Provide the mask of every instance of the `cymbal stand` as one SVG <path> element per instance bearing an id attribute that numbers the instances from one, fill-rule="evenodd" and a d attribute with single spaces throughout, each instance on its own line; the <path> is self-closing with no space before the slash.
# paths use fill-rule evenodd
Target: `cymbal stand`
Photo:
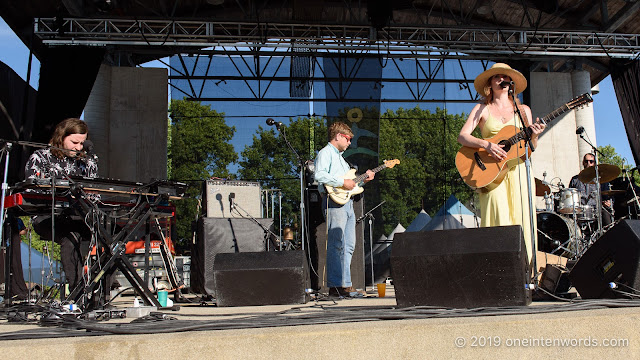
<path id="1" fill-rule="evenodd" d="M 584 137 L 584 133 L 580 133 L 580 138 L 592 147 L 595 162 L 594 165 L 595 169 L 596 199 L 596 209 L 594 209 L 594 214 L 596 217 L 598 226 L 596 231 L 598 239 L 602 234 L 602 200 L 600 178 L 599 170 L 598 168 L 599 164 L 598 155 L 600 152 L 591 142 Z"/>
<path id="2" fill-rule="evenodd" d="M 574 226 L 574 236 L 573 234 L 575 245 L 575 251 L 571 251 L 576 258 L 580 256 L 582 252 L 584 246 L 583 241 L 585 239 L 581 239 L 578 235 L 578 222 L 575 202 L 572 201 L 573 203 L 572 207 L 573 211 L 572 213 Z M 577 194 L 579 195 L 579 191 Z"/>
<path id="3" fill-rule="evenodd" d="M 640 202 L 638 198 L 638 194 L 636 194 L 635 187 L 633 182 L 633 178 L 629 173 L 627 169 L 623 170 L 623 177 L 624 179 L 625 177 L 628 182 L 631 189 L 633 195 L 633 199 L 630 201 L 628 201 L 626 205 L 629 206 L 633 203 L 634 203 L 636 209 L 640 209 Z M 631 211 L 629 209 L 629 216 L 631 215 Z"/>

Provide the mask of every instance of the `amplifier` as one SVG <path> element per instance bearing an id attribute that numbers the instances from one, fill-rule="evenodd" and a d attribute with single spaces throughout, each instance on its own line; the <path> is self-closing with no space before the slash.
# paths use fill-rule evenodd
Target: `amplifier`
<path id="1" fill-rule="evenodd" d="M 262 218 L 261 203 L 261 188 L 259 183 L 239 180 L 207 180 L 204 184 L 205 188 L 204 190 L 205 194 L 204 199 L 205 203 L 203 206 L 206 211 L 206 217 L 227 218 L 241 218 L 249 216 L 256 218 Z M 235 209 L 231 210 L 231 205 L 232 201 L 236 205 Z"/>

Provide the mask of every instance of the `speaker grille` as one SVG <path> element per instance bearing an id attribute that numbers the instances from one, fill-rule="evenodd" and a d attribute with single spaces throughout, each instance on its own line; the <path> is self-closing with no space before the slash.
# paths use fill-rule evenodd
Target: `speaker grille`
<path id="1" fill-rule="evenodd" d="M 634 289 L 640 290 L 640 277 L 638 271 L 638 266 L 640 259 L 640 220 L 623 220 L 608 231 L 589 248 L 578 261 L 572 269 L 569 275 L 569 279 L 582 298 L 610 298 L 623 297 L 624 295 L 614 291 L 609 286 L 610 281 L 625 285 Z M 627 292 L 634 291 L 623 286 L 620 290 Z"/>
<path id="2" fill-rule="evenodd" d="M 528 279 L 526 275 L 527 261 L 521 226 L 509 226 L 474 229 L 436 230 L 438 231 L 399 233 L 395 235 L 391 255 L 391 263 L 398 307 L 404 307 L 424 305 L 461 308 L 468 308 L 486 306 L 502 306 L 525 305 L 530 304 L 531 298 L 526 286 Z"/>
<path id="3" fill-rule="evenodd" d="M 261 207 L 261 188 L 258 182 L 238 181 L 207 180 L 205 184 L 205 207 L 207 217 L 223 217 L 242 218 L 248 215 L 255 218 L 259 218 L 262 216 Z M 238 207 L 238 211 L 231 211 L 230 207 L 231 203 L 230 196 L 232 194 L 235 203 Z"/>
<path id="4" fill-rule="evenodd" d="M 309 287 L 309 277 L 307 269 L 306 255 L 304 251 L 283 251 L 279 252 L 242 253 L 232 254 L 217 254 L 215 258 L 215 268 L 214 272 L 216 288 L 216 298 L 218 306 L 241 306 L 298 304 L 308 302 L 308 296 L 305 290 Z"/>

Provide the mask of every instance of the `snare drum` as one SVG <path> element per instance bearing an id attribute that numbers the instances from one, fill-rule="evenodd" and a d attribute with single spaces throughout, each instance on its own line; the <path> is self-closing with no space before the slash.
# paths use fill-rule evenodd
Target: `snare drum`
<path id="1" fill-rule="evenodd" d="M 559 205 L 558 212 L 565 214 L 571 214 L 575 211 L 577 213 L 581 213 L 582 209 L 580 199 L 580 193 L 577 189 L 573 188 L 566 188 L 561 190 L 560 195 Z"/>
<path id="2" fill-rule="evenodd" d="M 596 216 L 594 207 L 590 205 L 582 205 L 582 211 L 578 216 L 577 220 L 580 221 L 592 221 L 596 219 Z"/>

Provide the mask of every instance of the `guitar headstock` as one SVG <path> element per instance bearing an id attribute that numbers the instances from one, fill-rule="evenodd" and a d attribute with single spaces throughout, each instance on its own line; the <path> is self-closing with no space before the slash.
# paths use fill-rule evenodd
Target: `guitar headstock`
<path id="1" fill-rule="evenodd" d="M 567 103 L 567 107 L 570 109 L 573 109 L 577 107 L 581 107 L 593 101 L 593 100 L 592 96 L 588 93 L 584 93 Z"/>
<path id="2" fill-rule="evenodd" d="M 400 163 L 401 162 L 397 159 L 393 159 L 395 160 L 385 160 L 384 163 L 387 168 L 392 168 L 396 165 Z"/>

